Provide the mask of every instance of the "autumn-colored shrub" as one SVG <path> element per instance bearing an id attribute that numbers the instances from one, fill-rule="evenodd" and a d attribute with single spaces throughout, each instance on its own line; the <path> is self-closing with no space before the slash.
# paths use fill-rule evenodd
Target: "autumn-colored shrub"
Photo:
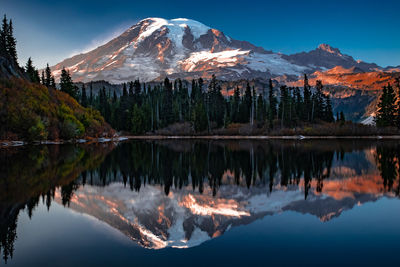
<path id="1" fill-rule="evenodd" d="M 104 121 L 99 112 L 89 108 L 84 108 L 74 99 L 67 94 L 54 89 L 48 88 L 42 85 L 29 82 L 22 79 L 13 78 L 0 80 L 0 139 L 10 139 L 11 136 L 18 139 L 31 141 L 49 139 L 53 140 L 60 139 L 71 139 L 85 137 L 112 136 L 114 132 L 110 126 Z"/>

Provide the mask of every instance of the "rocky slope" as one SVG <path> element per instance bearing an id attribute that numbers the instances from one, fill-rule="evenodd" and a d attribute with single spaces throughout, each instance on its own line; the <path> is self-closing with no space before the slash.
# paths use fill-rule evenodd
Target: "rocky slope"
<path id="1" fill-rule="evenodd" d="M 336 48 L 323 44 L 314 50 L 291 55 L 285 55 L 266 50 L 244 41 L 235 40 L 216 29 L 211 28 L 197 21 L 182 18 L 168 20 L 160 18 L 149 18 L 141 21 L 129 28 L 124 33 L 105 44 L 87 53 L 77 55 L 67 59 L 52 67 L 54 76 L 58 77 L 63 67 L 69 69 L 75 81 L 105 80 L 114 83 L 121 83 L 139 78 L 143 81 L 147 82 L 152 80 L 161 79 L 167 75 L 172 78 L 193 78 L 200 77 L 207 78 L 214 74 L 220 79 L 227 80 L 276 77 L 284 75 L 295 77 L 304 73 L 312 73 L 318 70 L 326 70 L 338 66 L 346 68 L 354 67 L 363 71 L 382 70 L 378 65 L 355 60 L 350 56 L 343 54 Z"/>

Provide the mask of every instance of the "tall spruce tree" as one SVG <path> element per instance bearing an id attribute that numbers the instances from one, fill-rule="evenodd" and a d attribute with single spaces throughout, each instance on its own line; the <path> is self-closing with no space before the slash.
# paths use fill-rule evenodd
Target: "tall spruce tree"
<path id="1" fill-rule="evenodd" d="M 47 85 L 45 86 L 50 87 L 51 83 L 51 70 L 48 63 L 47 63 L 45 71 L 45 81 L 44 85 Z"/>
<path id="2" fill-rule="evenodd" d="M 315 94 L 313 98 L 313 106 L 312 117 L 313 121 L 315 119 L 323 120 L 324 118 L 325 105 L 324 98 L 322 81 L 321 80 L 317 80 L 316 83 L 316 90 Z"/>
<path id="3" fill-rule="evenodd" d="M 325 94 L 327 95 L 324 95 L 325 99 L 325 105 L 324 116 L 324 120 L 327 122 L 334 122 L 334 117 L 332 107 L 332 105 L 329 94 Z"/>
<path id="4" fill-rule="evenodd" d="M 174 122 L 173 105 L 173 97 L 172 84 L 167 77 L 164 80 L 162 104 L 161 108 L 162 110 L 161 115 L 163 126 L 166 126 Z"/>
<path id="5" fill-rule="evenodd" d="M 312 110 L 312 105 L 311 101 L 312 95 L 311 88 L 309 84 L 307 75 L 305 73 L 304 76 L 304 83 L 303 87 L 304 103 L 304 109 L 302 113 L 303 115 L 303 120 L 311 121 L 312 120 L 311 116 Z"/>
<path id="6" fill-rule="evenodd" d="M 88 105 L 88 101 L 86 91 L 85 84 L 82 84 L 81 93 L 81 102 L 82 106 L 87 107 Z"/>
<path id="7" fill-rule="evenodd" d="M 231 121 L 236 123 L 239 122 L 240 119 L 239 110 L 241 102 L 240 94 L 240 90 L 238 86 L 237 86 L 234 91 L 234 93 L 231 104 Z"/>
<path id="8" fill-rule="evenodd" d="M 17 63 L 17 58 L 16 41 L 13 31 L 13 26 L 12 21 L 10 18 L 9 23 L 7 28 L 6 37 L 6 46 L 7 52 L 10 58 L 16 63 Z"/>
<path id="9" fill-rule="evenodd" d="M 4 15 L 2 22 L 2 26 L 0 32 L 0 55 L 4 56 L 8 56 L 7 47 L 7 43 L 8 25 L 8 21 L 6 15 Z"/>
<path id="10" fill-rule="evenodd" d="M 273 127 L 273 122 L 277 115 L 277 100 L 273 92 L 273 84 L 271 79 L 269 79 L 269 94 L 268 92 L 269 98 L 268 96 L 269 103 L 268 118 L 269 124 L 269 128 L 272 129 Z"/>
<path id="11" fill-rule="evenodd" d="M 42 70 L 41 77 L 41 81 L 42 85 L 46 85 L 46 81 L 45 77 L 44 70 Z"/>
<path id="12" fill-rule="evenodd" d="M 250 84 L 247 82 L 245 91 L 243 99 L 243 107 L 241 111 L 242 121 L 244 123 L 246 123 L 250 121 L 251 117 L 252 106 L 253 100 Z"/>
<path id="13" fill-rule="evenodd" d="M 94 105 L 94 101 L 93 88 L 93 84 L 94 83 L 90 82 L 90 88 L 89 101 L 89 105 L 92 106 Z"/>
<path id="14" fill-rule="evenodd" d="M 400 78 L 396 78 L 395 82 L 397 89 L 398 92 L 397 97 L 397 106 L 396 108 L 397 116 L 396 120 L 397 126 L 400 130 Z"/>
<path id="15" fill-rule="evenodd" d="M 35 82 L 36 83 L 41 81 L 37 78 L 38 74 L 37 71 L 33 65 L 33 63 L 31 57 L 29 57 L 25 67 L 25 70 L 31 82 Z"/>
<path id="16" fill-rule="evenodd" d="M 61 72 L 60 81 L 60 90 L 68 94 L 74 98 L 77 99 L 78 95 L 78 91 L 76 87 L 73 83 L 72 79 L 68 71 L 63 68 Z M 46 83 L 49 76 L 50 76 L 49 80 L 51 77 L 51 76 L 47 74 L 47 70 L 46 73 Z"/>
<path id="17" fill-rule="evenodd" d="M 392 86 L 389 83 L 388 85 L 383 87 L 382 94 L 379 101 L 378 105 L 378 109 L 376 119 L 376 125 L 379 127 L 383 127 L 396 126 L 396 110 L 395 106 L 396 102 L 396 96 Z"/>

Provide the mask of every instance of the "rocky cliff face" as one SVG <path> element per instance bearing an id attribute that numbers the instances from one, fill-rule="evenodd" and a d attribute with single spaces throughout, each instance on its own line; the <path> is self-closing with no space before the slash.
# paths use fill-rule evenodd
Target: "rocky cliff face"
<path id="1" fill-rule="evenodd" d="M 24 73 L 23 72 L 17 64 L 8 58 L 0 55 L 0 78 L 3 78 L 8 79 L 12 77 L 22 78 L 26 78 Z"/>

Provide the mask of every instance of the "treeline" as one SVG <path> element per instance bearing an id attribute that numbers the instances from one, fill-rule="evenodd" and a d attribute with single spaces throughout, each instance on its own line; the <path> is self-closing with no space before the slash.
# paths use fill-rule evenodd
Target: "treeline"
<path id="1" fill-rule="evenodd" d="M 92 85 L 89 85 L 88 93 L 84 83 L 79 91 L 72 81 L 68 72 L 63 68 L 60 81 L 60 89 L 74 97 L 84 106 L 91 106 L 99 110 L 105 119 L 114 129 L 130 132 L 134 134 L 141 134 L 155 131 L 175 123 L 190 122 L 195 132 L 209 132 L 213 129 L 225 127 L 232 123 L 241 123 L 260 128 L 264 127 L 271 129 L 278 126 L 282 127 L 294 127 L 306 123 L 335 122 L 329 95 L 323 93 L 323 86 L 321 81 L 317 81 L 314 91 L 310 86 L 306 74 L 303 92 L 297 87 L 280 86 L 279 90 L 280 94 L 279 99 L 275 96 L 272 80 L 269 81 L 268 95 L 263 92 L 259 94 L 248 82 L 242 95 L 238 86 L 234 91 L 234 95 L 227 97 L 223 96 L 220 82 L 213 76 L 207 87 L 202 78 L 191 81 L 191 91 L 186 80 L 177 79 L 173 82 L 166 78 L 163 83 L 151 86 L 136 80 L 123 85 L 122 95 L 118 97 L 117 91 L 104 88 L 100 90 L 99 95 L 94 95 Z M 344 113 L 336 115 L 338 120 L 344 121 Z"/>
<path id="2" fill-rule="evenodd" d="M 400 129 L 400 78 L 396 78 L 396 82 L 395 82 L 398 92 L 397 97 L 393 87 L 389 84 L 383 87 L 382 94 L 379 100 L 378 109 L 375 120 L 377 127 L 396 127 Z"/>

